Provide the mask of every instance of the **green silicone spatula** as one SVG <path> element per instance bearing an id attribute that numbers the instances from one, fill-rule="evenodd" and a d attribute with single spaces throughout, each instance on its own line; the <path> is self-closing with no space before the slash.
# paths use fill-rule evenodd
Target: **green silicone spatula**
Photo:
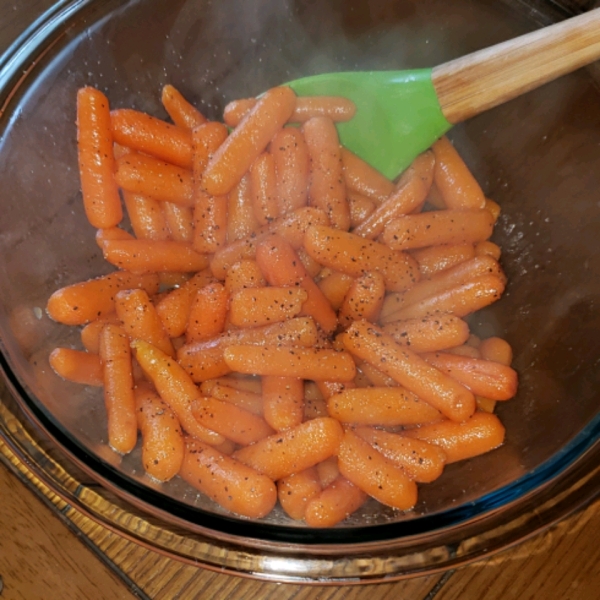
<path id="1" fill-rule="evenodd" d="M 408 166 L 414 158 L 454 125 L 600 58 L 600 8 L 584 14 L 452 61 L 434 68 L 409 71 L 345 72 L 324 74 L 298 79 L 287 84 L 299 95 L 330 95 L 347 97 L 357 105 L 356 115 L 351 121 L 338 124 L 340 139 L 344 145 L 390 178 L 394 178 Z"/>

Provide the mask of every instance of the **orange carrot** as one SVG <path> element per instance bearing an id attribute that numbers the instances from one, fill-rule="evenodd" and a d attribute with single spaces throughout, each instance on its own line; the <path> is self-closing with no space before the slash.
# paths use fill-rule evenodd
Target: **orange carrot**
<path id="1" fill-rule="evenodd" d="M 124 230 L 117 227 L 111 227 L 113 228 L 98 229 L 95 236 L 96 242 L 101 249 L 105 240 L 110 240 L 116 239 L 119 240 L 128 240 L 135 239 L 131 234 Z"/>
<path id="2" fill-rule="evenodd" d="M 109 445 L 117 452 L 121 454 L 127 454 L 135 447 L 137 439 L 137 425 L 131 355 L 128 336 L 120 326 L 112 324 L 106 324 L 100 338 L 100 356 L 104 369 L 104 399 L 108 422 L 108 435 Z"/>
<path id="3" fill-rule="evenodd" d="M 193 192 L 191 171 L 143 154 L 132 152 L 117 159 L 116 164 L 115 181 L 125 190 L 137 194 L 147 196 L 156 200 L 170 202 L 189 207 L 193 206 Z"/>
<path id="4" fill-rule="evenodd" d="M 349 205 L 351 226 L 353 230 L 361 225 L 375 210 L 377 206 L 375 201 L 363 195 L 353 192 L 347 192 L 347 200 Z"/>
<path id="5" fill-rule="evenodd" d="M 234 458 L 266 475 L 275 481 L 309 468 L 335 454 L 338 450 L 343 435 L 343 431 L 339 423 L 333 419 L 325 417 L 305 422 L 291 429 L 277 433 L 254 444 L 240 449 L 233 454 Z"/>
<path id="6" fill-rule="evenodd" d="M 410 480 L 404 471 L 386 458 L 351 430 L 346 430 L 338 451 L 338 462 L 341 474 L 359 488 L 383 504 L 401 510 L 409 510 L 417 503 L 417 487 L 414 481 Z"/>
<path id="7" fill-rule="evenodd" d="M 468 344 L 461 345 L 445 349 L 445 352 L 454 355 L 479 359 L 480 357 L 479 350 L 475 347 Z"/>
<path id="8" fill-rule="evenodd" d="M 55 321 L 69 325 L 82 325 L 89 322 L 109 315 L 115 311 L 114 295 L 120 290 L 138 288 L 145 289 L 151 296 L 158 291 L 158 277 L 154 274 L 139 275 L 123 272 L 116 272 L 105 276 L 61 288 L 52 294 L 47 303 L 47 313 Z"/>
<path id="9" fill-rule="evenodd" d="M 496 244 L 488 240 L 475 243 L 474 251 L 476 256 L 490 256 L 499 261 L 501 255 L 501 251 L 500 247 Z"/>
<path id="10" fill-rule="evenodd" d="M 303 520 L 307 504 L 322 491 L 315 466 L 307 469 L 290 475 L 281 479 L 277 482 L 278 496 L 281 506 L 287 515 L 296 520 Z"/>
<path id="11" fill-rule="evenodd" d="M 331 305 L 334 310 L 339 310 L 343 302 L 346 295 L 350 289 L 354 281 L 353 277 L 337 271 L 332 271 L 318 282 L 318 286 Z"/>
<path id="12" fill-rule="evenodd" d="M 187 343 L 209 339 L 221 333 L 224 329 L 227 315 L 229 295 L 221 283 L 210 283 L 197 291 L 191 305 L 186 337 Z"/>
<path id="13" fill-rule="evenodd" d="M 49 362 L 52 368 L 58 375 L 64 379 L 85 385 L 96 386 L 104 386 L 103 373 L 103 365 L 98 355 L 93 353 L 84 352 L 68 348 L 56 348 L 50 353 Z"/>
<path id="14" fill-rule="evenodd" d="M 210 161 L 204 173 L 203 180 L 203 188 L 210 194 L 217 196 L 229 193 L 240 180 L 260 153 L 264 150 L 277 131 L 281 129 L 294 110 L 296 99 L 295 95 L 291 89 L 286 87 L 277 87 L 269 90 L 262 96 L 255 106 L 221 146 Z"/>
<path id="15" fill-rule="evenodd" d="M 475 257 L 476 253 L 472 243 L 459 244 L 437 245 L 415 250 L 410 253 L 418 263 L 420 272 L 423 276 L 430 277 L 437 273 L 452 267 L 460 263 Z"/>
<path id="16" fill-rule="evenodd" d="M 191 129 L 206 122 L 206 118 L 191 104 L 185 98 L 176 88 L 168 84 L 163 87 L 161 98 L 162 103 L 166 111 L 176 126 L 183 128 Z"/>
<path id="17" fill-rule="evenodd" d="M 81 340 L 84 347 L 89 353 L 98 354 L 99 352 L 99 346 L 100 334 L 105 324 L 108 323 L 121 324 L 120 320 L 114 312 L 103 317 L 90 322 L 81 329 Z"/>
<path id="18" fill-rule="evenodd" d="M 375 322 L 379 315 L 384 300 L 385 292 L 385 282 L 383 276 L 377 272 L 373 272 L 364 274 L 353 282 L 340 307 L 338 316 L 341 327 L 349 327 L 354 320 L 364 319 L 371 322 Z"/>
<path id="19" fill-rule="evenodd" d="M 432 153 L 428 151 L 418 156 L 411 165 L 402 175 L 394 190 L 387 199 L 380 204 L 371 215 L 364 220 L 359 226 L 354 229 L 353 233 L 369 239 L 376 239 L 383 231 L 385 226 L 390 220 L 399 216 L 409 214 L 424 203 L 432 183 L 435 160 Z"/>
<path id="20" fill-rule="evenodd" d="M 447 207 L 442 196 L 440 191 L 436 184 L 434 179 L 427 198 L 426 203 L 430 206 L 436 209 L 446 209 Z"/>
<path id="21" fill-rule="evenodd" d="M 316 468 L 322 488 L 325 488 L 331 484 L 339 475 L 339 470 L 337 456 L 332 456 L 317 464 Z"/>
<path id="22" fill-rule="evenodd" d="M 254 212 L 250 182 L 250 174 L 245 174 L 239 182 L 234 187 L 229 194 L 227 208 L 227 239 L 229 243 L 242 239 L 252 234 L 259 228 L 259 224 Z"/>
<path id="23" fill-rule="evenodd" d="M 128 215 L 136 238 L 140 239 L 165 240 L 170 238 L 170 230 L 162 207 L 163 203 L 148 197 L 123 190 L 123 196 Z"/>
<path id="24" fill-rule="evenodd" d="M 477 412 L 467 420 L 461 423 L 449 421 L 444 421 L 404 431 L 403 436 L 419 439 L 441 447 L 445 451 L 447 458 L 447 464 L 474 457 L 496 448 L 502 444 L 504 440 L 505 429 L 496 415 L 482 412 Z"/>
<path id="25" fill-rule="evenodd" d="M 243 391 L 259 395 L 261 394 L 262 386 L 260 377 L 241 375 L 243 374 L 232 374 L 208 381 L 202 385 L 209 386 L 222 385 L 235 390 Z M 211 393 L 206 395 L 214 395 L 214 392 L 211 387 Z M 214 396 L 220 399 L 226 399 L 226 398 L 219 396 Z"/>
<path id="26" fill-rule="evenodd" d="M 171 241 L 137 240 L 107 240 L 103 245 L 104 258 L 110 263 L 124 270 L 140 273 L 152 273 L 164 271 L 181 272 L 191 272 L 200 271 L 206 268 L 209 262 L 207 257 L 194 251 L 191 245 L 186 243 Z"/>
<path id="27" fill-rule="evenodd" d="M 308 200 L 308 188 L 309 162 L 308 149 L 302 132 L 298 129 L 291 127 L 285 127 L 276 134 L 270 144 L 270 149 L 275 165 L 277 193 L 280 214 L 284 214 L 306 205 Z"/>
<path id="28" fill-rule="evenodd" d="M 483 208 L 485 204 L 485 197 L 479 185 L 454 147 L 446 137 L 441 137 L 432 147 L 436 160 L 434 179 L 447 207 L 451 209 L 472 209 Z"/>
<path id="29" fill-rule="evenodd" d="M 272 155 L 268 152 L 264 152 L 259 155 L 250 168 L 250 195 L 255 218 L 259 225 L 265 225 L 269 223 L 279 215 L 279 205 L 277 195 L 277 184 L 275 167 L 275 163 Z"/>
<path id="30" fill-rule="evenodd" d="M 343 173 L 345 182 L 349 191 L 356 192 L 368 197 L 380 203 L 390 196 L 394 190 L 394 184 L 375 169 L 367 163 L 347 149 L 342 149 Z"/>
<path id="31" fill-rule="evenodd" d="M 227 291 L 232 294 L 243 289 L 257 288 L 262 287 L 266 284 L 263 274 L 255 260 L 249 259 L 244 259 L 232 265 L 227 272 L 224 285 Z"/>
<path id="32" fill-rule="evenodd" d="M 363 375 L 366 379 L 366 386 L 371 385 L 377 387 L 395 387 L 398 385 L 395 380 L 368 362 L 357 359 L 355 359 L 357 366 L 357 375 Z M 356 379 L 357 387 L 360 387 Z"/>
<path id="33" fill-rule="evenodd" d="M 501 213 L 501 208 L 499 204 L 494 201 L 490 199 L 486 198 L 484 207 L 491 212 L 495 222 L 497 221 Z"/>
<path id="34" fill-rule="evenodd" d="M 85 213 L 90 224 L 96 228 L 108 228 L 116 226 L 122 220 L 122 209 L 118 189 L 114 179 L 115 164 L 113 152 L 113 140 L 110 128 L 110 112 L 108 100 L 103 93 L 89 86 L 79 89 L 77 96 L 77 125 L 79 169 Z"/>
<path id="35" fill-rule="evenodd" d="M 304 385 L 302 379 L 287 377 L 265 376 L 262 380 L 263 407 L 265 420 L 274 429 L 278 431 L 297 426 L 302 422 L 304 414 Z"/>
<path id="36" fill-rule="evenodd" d="M 364 388 L 347 389 L 330 397 L 327 402 L 330 416 L 347 423 L 388 426 L 421 424 L 441 420 L 441 413 L 428 403 L 421 400 L 413 394 L 400 387 L 368 387 Z"/>
<path id="37" fill-rule="evenodd" d="M 239 99 L 229 102 L 225 107 L 223 117 L 224 122 L 230 127 L 237 127 L 243 119 L 257 104 L 258 100 L 254 98 L 242 98 L 244 99 Z"/>
<path id="38" fill-rule="evenodd" d="M 344 346 L 354 355 L 370 363 L 394 379 L 401 385 L 438 410 L 448 418 L 457 421 L 462 421 L 472 415 L 475 409 L 475 401 L 472 393 L 453 379 L 431 366 L 405 346 L 401 346 L 379 328 L 365 321 L 357 321 L 341 336 Z"/>
<path id="39" fill-rule="evenodd" d="M 193 239 L 193 213 L 192 208 L 169 202 L 164 202 L 162 207 L 165 218 L 169 228 L 171 239 L 178 242 L 192 243 Z"/>
<path id="40" fill-rule="evenodd" d="M 168 481 L 178 473 L 182 464 L 184 453 L 184 440 L 179 421 L 172 410 L 152 389 L 149 385 L 138 385 L 135 390 L 136 412 L 138 425 L 142 438 L 142 462 L 144 469 L 150 476 L 159 481 Z"/>
<path id="41" fill-rule="evenodd" d="M 509 367 L 512 362 L 512 348 L 506 341 L 498 337 L 492 337 L 482 340 L 478 347 L 479 352 L 482 358 L 489 361 L 493 361 Z"/>
<path id="42" fill-rule="evenodd" d="M 237 389 L 225 383 L 232 383 L 225 377 L 205 381 L 201 384 L 200 389 L 203 394 L 230 403 L 255 415 L 262 416 L 264 413 L 262 396 L 260 390 L 257 392 L 241 389 Z"/>
<path id="43" fill-rule="evenodd" d="M 478 242 L 488 239 L 492 233 L 494 222 L 491 213 L 484 209 L 474 209 L 470 210 L 442 210 L 404 216 L 393 219 L 386 226 L 382 237 L 384 242 L 392 248 L 399 250 L 406 250 L 441 244 L 457 244 Z"/>
<path id="44" fill-rule="evenodd" d="M 323 210 L 327 215 L 333 227 L 346 231 L 350 228 L 350 213 L 348 204 L 346 200 L 346 191 L 343 176 L 343 168 L 339 140 L 336 128 L 331 119 L 324 117 L 313 117 L 304 124 L 302 129 L 307 146 L 310 162 L 309 191 L 309 203 Z"/>
<path id="45" fill-rule="evenodd" d="M 250 518 L 260 518 L 266 516 L 273 508 L 277 499 L 277 493 L 275 485 L 269 478 L 265 476 L 193 438 L 187 438 L 183 462 L 179 475 L 187 482 L 226 509 L 234 513 Z"/>
<path id="46" fill-rule="evenodd" d="M 139 111 L 128 109 L 118 109 L 111 112 L 111 128 L 114 139 L 117 143 L 161 160 L 173 165 L 187 169 L 191 168 L 192 160 L 192 146 L 190 133 L 188 129 L 178 127 Z"/>

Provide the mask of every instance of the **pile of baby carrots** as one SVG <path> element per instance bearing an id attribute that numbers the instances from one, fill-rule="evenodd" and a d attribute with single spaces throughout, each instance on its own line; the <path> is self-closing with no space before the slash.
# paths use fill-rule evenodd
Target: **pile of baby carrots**
<path id="1" fill-rule="evenodd" d="M 313 527 L 331 527 L 359 509 L 369 496 L 398 510 L 410 510 L 417 501 L 417 485 L 434 481 L 448 464 L 492 450 L 504 441 L 504 428 L 493 411 L 495 402 L 513 398 L 518 384 L 509 343 L 496 337 L 481 340 L 471 333 L 465 317 L 499 299 L 506 285 L 497 244 L 489 241 L 500 207 L 486 196 L 450 142 L 442 137 L 393 183 L 339 143 L 335 122 L 351 119 L 356 109 L 347 99 L 330 97 L 297 98 L 289 87 L 272 88 L 259 99 L 236 100 L 225 107 L 224 123 L 209 121 L 172 86 L 165 86 L 161 100 L 173 124 L 131 109 L 111 110 L 106 96 L 90 86 L 78 91 L 77 116 L 79 163 L 84 209 L 104 258 L 117 269 L 108 275 L 62 288 L 49 297 L 47 312 L 58 323 L 80 327 L 83 350 L 57 347 L 49 358 L 54 371 L 67 380 L 103 387 L 109 446 L 121 455 L 133 451 L 141 437 L 143 467 L 158 482 L 179 476 L 232 513 L 251 518 L 265 517 L 278 502 L 289 516 Z"/>

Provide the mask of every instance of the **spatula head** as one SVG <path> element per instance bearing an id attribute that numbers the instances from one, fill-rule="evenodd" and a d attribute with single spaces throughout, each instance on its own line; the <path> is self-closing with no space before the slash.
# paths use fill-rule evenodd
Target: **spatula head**
<path id="1" fill-rule="evenodd" d="M 317 75 L 296 80 L 287 84 L 300 96 L 313 95 L 329 95 L 347 97 L 356 104 L 356 115 L 351 121 L 338 124 L 338 130 L 342 144 L 393 180 L 408 166 L 417 155 L 431 146 L 433 142 L 450 129 L 451 125 L 443 116 L 431 78 L 431 69 L 406 71 L 343 72 Z"/>

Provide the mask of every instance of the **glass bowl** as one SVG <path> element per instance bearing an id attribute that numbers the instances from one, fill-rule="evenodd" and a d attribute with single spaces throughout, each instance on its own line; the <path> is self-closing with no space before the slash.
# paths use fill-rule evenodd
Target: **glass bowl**
<path id="1" fill-rule="evenodd" d="M 0 61 L 0 180 L 3 193 L 0 244 L 0 314 L 1 364 L 21 414 L 58 448 L 61 460 L 100 483 L 120 509 L 136 515 L 135 527 L 65 491 L 61 491 L 95 517 L 135 539 L 181 558 L 231 572 L 282 580 L 354 582 L 386 580 L 448 568 L 501 549 L 541 529 L 598 494 L 600 442 L 600 263 L 595 258 L 600 251 L 600 99 L 595 68 L 577 72 L 453 129 L 450 135 L 488 194 L 503 207 L 494 240 L 501 245 L 509 285 L 503 300 L 473 317 L 471 327 L 482 336 L 499 335 L 511 342 L 520 379 L 518 396 L 496 409 L 507 430 L 506 444 L 489 454 L 447 467 L 439 481 L 421 487 L 417 507 L 405 514 L 370 503 L 332 530 L 310 529 L 276 510 L 260 522 L 233 517 L 177 479 L 160 486 L 143 475 L 139 448 L 123 459 L 107 449 L 104 408 L 99 390 L 70 384 L 52 374 L 47 355 L 56 346 L 80 347 L 78 331 L 52 322 L 43 311 L 48 297 L 57 288 L 108 272 L 83 213 L 78 180 L 74 121 L 76 89 L 91 84 L 106 92 L 113 107 L 133 107 L 164 118 L 159 92 L 166 82 L 175 85 L 210 118 L 218 119 L 227 100 L 255 95 L 276 84 L 305 75 L 327 71 L 430 67 L 569 15 L 567 6 L 560 3 L 456 0 L 318 2 L 314 0 L 124 1 L 71 0 L 57 3 L 19 38 Z M 180 539 L 175 546 L 155 531 Z M 206 552 L 191 551 L 188 545 L 201 544 Z"/>

